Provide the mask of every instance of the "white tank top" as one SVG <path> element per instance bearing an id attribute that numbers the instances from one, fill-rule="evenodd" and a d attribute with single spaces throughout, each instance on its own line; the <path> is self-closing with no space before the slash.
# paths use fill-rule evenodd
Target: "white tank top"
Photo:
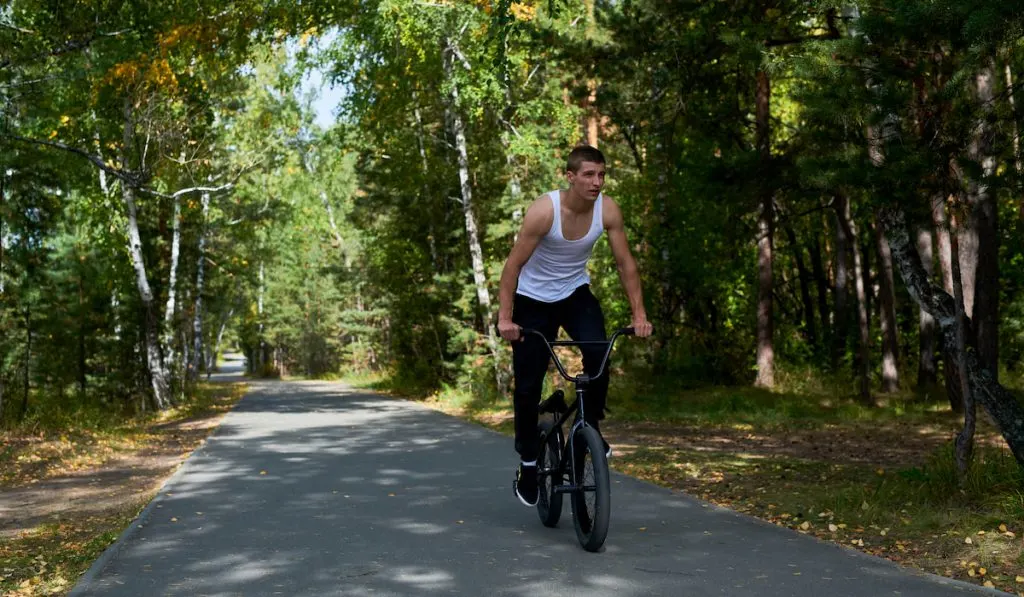
<path id="1" fill-rule="evenodd" d="M 550 229 L 542 239 L 521 271 L 518 280 L 517 293 L 542 302 L 554 302 L 568 297 L 579 287 L 591 281 L 586 268 L 593 247 L 603 232 L 603 195 L 599 195 L 593 210 L 593 218 L 588 232 L 579 240 L 568 240 L 563 236 L 560 203 L 560 192 L 556 190 L 548 194 L 553 206 L 553 221 Z"/>

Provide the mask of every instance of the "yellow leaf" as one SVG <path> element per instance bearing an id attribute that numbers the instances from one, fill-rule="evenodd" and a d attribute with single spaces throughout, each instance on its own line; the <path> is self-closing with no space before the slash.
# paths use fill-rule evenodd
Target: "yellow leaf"
<path id="1" fill-rule="evenodd" d="M 638 530 L 641 531 L 646 531 L 647 529 L 647 527 L 639 527 Z"/>
<path id="2" fill-rule="evenodd" d="M 967 544 L 972 544 L 973 542 L 973 541 L 970 537 L 966 537 L 963 541 Z"/>
<path id="3" fill-rule="evenodd" d="M 983 530 L 977 532 L 977 535 L 982 536 L 986 534 L 987 533 Z"/>
<path id="4" fill-rule="evenodd" d="M 1006 525 L 1004 524 L 1000 524 L 999 527 L 999 531 L 1004 533 L 1008 530 Z"/>
<path id="5" fill-rule="evenodd" d="M 1018 583 L 1024 583 L 1024 576 L 1021 576 L 1019 575 L 1015 577 L 1015 581 Z"/>
<path id="6" fill-rule="evenodd" d="M 837 531 L 839 527 L 836 525 L 834 524 L 830 524 L 829 523 L 828 528 L 830 532 L 835 532 Z"/>
<path id="7" fill-rule="evenodd" d="M 970 568 L 968 571 L 968 576 L 974 578 L 972 577 L 976 576 L 976 571 L 974 568 Z"/>
<path id="8" fill-rule="evenodd" d="M 397 495 L 394 493 L 389 493 L 388 496 L 390 497 L 394 497 Z"/>
<path id="9" fill-rule="evenodd" d="M 992 581 L 986 580 L 983 584 L 983 586 L 991 588 L 994 588 L 994 584 Z"/>
<path id="10" fill-rule="evenodd" d="M 170 518 L 171 522 L 176 522 L 179 520 L 175 517 Z"/>
<path id="11" fill-rule="evenodd" d="M 980 569 L 979 567 L 978 573 L 982 576 L 986 575 L 987 571 L 987 569 L 983 567 L 981 567 Z"/>
<path id="12" fill-rule="evenodd" d="M 266 475 L 267 473 L 267 471 L 263 470 L 261 470 L 259 474 L 262 475 Z"/>
<path id="13" fill-rule="evenodd" d="M 808 530 L 811 526 L 809 521 L 804 521 L 799 527 L 803 530 Z"/>

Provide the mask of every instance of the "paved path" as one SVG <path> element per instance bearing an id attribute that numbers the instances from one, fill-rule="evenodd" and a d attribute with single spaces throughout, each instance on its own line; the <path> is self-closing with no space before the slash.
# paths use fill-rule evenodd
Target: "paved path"
<path id="1" fill-rule="evenodd" d="M 533 510 L 522 507 L 510 492 L 515 461 L 510 439 L 407 402 L 346 389 L 344 385 L 312 382 L 258 382 L 207 443 L 193 454 L 128 531 L 83 578 L 72 594 L 144 597 L 159 595 L 411 596 L 467 595 L 627 597 L 634 596 L 909 596 L 932 597 L 1003 594 L 936 577 L 911 573 L 890 563 L 770 525 L 622 475 L 613 474 L 611 530 L 603 553 L 584 553 L 576 541 L 567 502 L 559 528 L 543 528 Z"/>

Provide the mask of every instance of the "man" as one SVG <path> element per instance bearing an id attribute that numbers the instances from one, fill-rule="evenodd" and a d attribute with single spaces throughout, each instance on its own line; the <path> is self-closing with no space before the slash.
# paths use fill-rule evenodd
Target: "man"
<path id="1" fill-rule="evenodd" d="M 543 381 L 550 359 L 547 349 L 537 336 L 522 337 L 521 327 L 536 329 L 553 341 L 560 326 L 576 341 L 606 340 L 605 323 L 600 305 L 589 289 L 590 278 L 586 269 L 594 245 L 605 230 L 632 310 L 632 325 L 639 337 L 650 336 L 652 329 L 645 312 L 637 266 L 629 248 L 619 207 L 601 192 L 605 179 L 605 158 L 597 148 L 582 146 L 573 149 L 568 157 L 566 171 L 569 190 L 555 190 L 538 198 L 528 208 L 520 232 L 503 269 L 500 282 L 500 304 L 498 328 L 503 338 L 513 342 L 515 446 L 522 459 L 514 486 L 517 497 L 524 505 L 533 506 L 537 504 L 538 409 Z M 607 370 L 589 385 L 585 407 L 587 423 L 596 428 L 604 415 L 609 376 Z M 596 374 L 606 349 L 599 345 L 582 345 L 584 371 L 589 375 Z"/>

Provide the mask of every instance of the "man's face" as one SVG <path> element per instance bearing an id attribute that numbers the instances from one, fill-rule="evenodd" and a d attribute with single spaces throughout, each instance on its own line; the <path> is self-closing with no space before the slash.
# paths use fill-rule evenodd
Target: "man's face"
<path id="1" fill-rule="evenodd" d="M 589 199 L 596 200 L 604 186 L 606 173 L 604 164 L 596 162 L 584 161 L 580 166 L 577 172 L 568 171 L 567 175 L 570 185 L 582 196 Z"/>

